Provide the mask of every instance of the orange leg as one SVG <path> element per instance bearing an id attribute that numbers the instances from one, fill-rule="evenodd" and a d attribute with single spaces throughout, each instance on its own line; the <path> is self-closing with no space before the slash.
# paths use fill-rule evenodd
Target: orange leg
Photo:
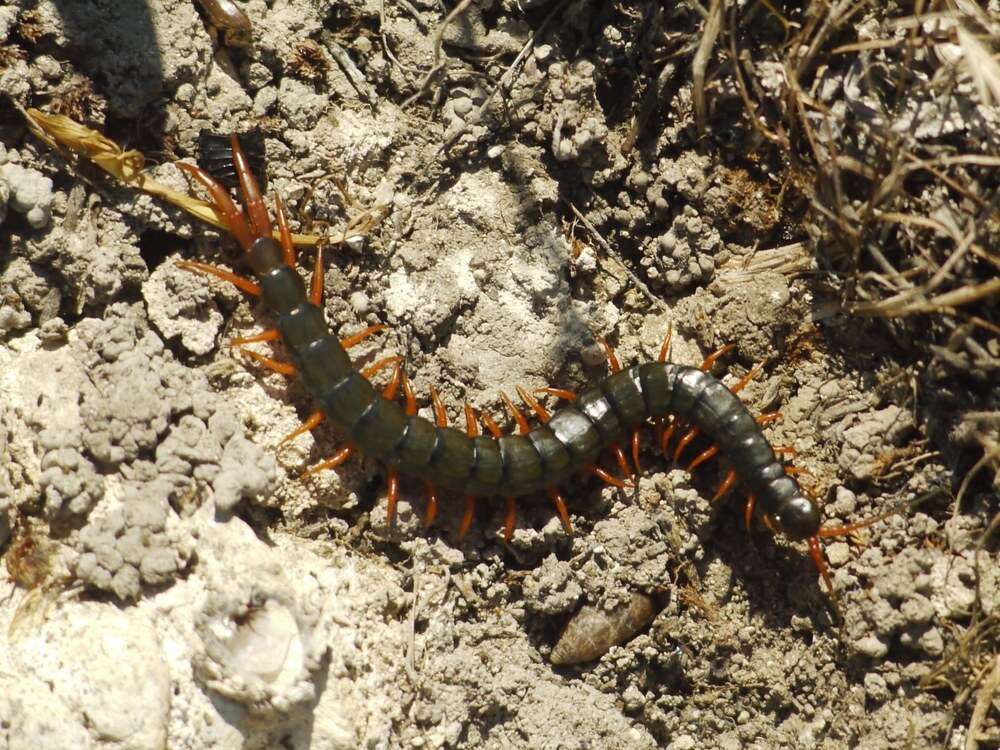
<path id="1" fill-rule="evenodd" d="M 375 374 L 388 367 L 396 365 L 402 360 L 398 355 L 392 355 L 378 360 L 361 370 L 361 375 L 367 379 L 371 379 Z"/>
<path id="2" fill-rule="evenodd" d="M 718 359 L 731 351 L 735 348 L 735 344 L 727 344 L 708 355 L 703 361 L 699 368 L 704 372 L 709 372 L 712 368 Z"/>
<path id="3" fill-rule="evenodd" d="M 503 541 L 506 543 L 510 541 L 516 524 L 517 504 L 515 498 L 511 497 L 505 497 L 505 516 L 503 534 Z"/>
<path id="4" fill-rule="evenodd" d="M 730 490 L 737 481 L 737 473 L 733 470 L 729 470 L 725 476 L 723 481 L 714 495 L 711 500 L 712 504 L 716 502 Z"/>
<path id="5" fill-rule="evenodd" d="M 613 476 L 603 469 L 594 465 L 583 466 L 584 470 L 597 477 L 609 485 L 617 487 L 621 489 L 625 489 L 629 486 L 625 482 Z"/>
<path id="6" fill-rule="evenodd" d="M 519 435 L 525 435 L 530 431 L 530 427 L 525 416 L 502 390 L 500 394 L 502 400 L 512 415 L 518 427 Z"/>
<path id="7" fill-rule="evenodd" d="M 394 365 L 392 377 L 391 377 L 390 381 L 383 390 L 382 394 L 383 398 L 390 401 L 394 401 L 401 381 L 401 375 L 402 371 L 398 361 Z"/>
<path id="8" fill-rule="evenodd" d="M 475 512 L 476 498 L 471 495 L 464 496 L 464 508 L 463 517 L 459 528 L 458 535 L 459 541 L 462 541 L 471 527 Z"/>
<path id="9" fill-rule="evenodd" d="M 249 279 L 226 270 L 207 264 L 195 261 L 178 261 L 177 266 L 182 269 L 213 276 L 222 280 L 233 284 L 243 291 L 254 296 L 260 296 L 261 292 L 261 287 L 256 283 Z"/>
<path id="10" fill-rule="evenodd" d="M 425 484 L 425 495 L 427 503 L 424 520 L 424 527 L 429 528 L 432 524 L 437 514 L 438 508 L 438 497 L 436 488 L 429 482 Z"/>
<path id="11" fill-rule="evenodd" d="M 713 445 L 700 453 L 691 463 L 687 468 L 688 473 L 690 473 L 698 466 L 714 457 L 718 453 L 719 449 L 717 445 Z"/>
<path id="12" fill-rule="evenodd" d="M 668 451 L 669 443 L 673 436 L 676 430 L 681 424 L 675 416 L 668 426 L 661 432 L 659 445 L 661 452 L 664 456 L 668 456 Z"/>
<path id="13" fill-rule="evenodd" d="M 279 447 L 301 435 L 314 429 L 325 419 L 325 415 L 323 411 L 318 410 L 313 412 L 301 426 L 283 438 L 278 444 Z"/>
<path id="14" fill-rule="evenodd" d="M 266 329 L 260 333 L 247 337 L 233 339 L 228 344 L 229 347 L 241 347 L 252 343 L 271 342 L 279 339 L 280 335 L 278 329 Z"/>
<path id="15" fill-rule="evenodd" d="M 628 463 L 621 445 L 617 443 L 613 443 L 609 447 L 613 454 L 622 473 L 634 482 L 635 476 Z"/>
<path id="16" fill-rule="evenodd" d="M 518 385 L 516 388 L 519 395 L 522 400 L 536 415 L 543 424 L 549 421 L 550 415 L 548 411 L 530 394 L 522 387 Z"/>
<path id="17" fill-rule="evenodd" d="M 658 358 L 658 362 L 665 363 L 669 360 L 669 354 L 671 346 L 672 330 L 672 324 L 668 326 L 667 333 L 661 346 Z"/>
<path id="18" fill-rule="evenodd" d="M 276 221 L 279 230 L 280 242 L 283 252 L 284 263 L 290 267 L 295 267 L 296 263 L 296 254 L 291 232 L 288 221 L 283 202 L 279 195 L 275 195 L 275 211 Z"/>
<path id="19" fill-rule="evenodd" d="M 230 232 L 236 239 L 245 252 L 249 252 L 252 246 L 254 238 L 242 210 L 238 208 L 229 195 L 228 191 L 205 172 L 196 166 L 181 162 L 176 162 L 178 168 L 193 177 L 207 189 L 212 199 L 213 206 L 223 217 Z"/>
<path id="20" fill-rule="evenodd" d="M 249 218 L 250 225 L 255 237 L 272 236 L 271 222 L 255 176 L 236 136 L 232 135 L 230 141 L 231 145 L 234 169 L 238 178 L 243 199 L 243 206 Z"/>
<path id="21" fill-rule="evenodd" d="M 431 386 L 430 391 L 434 415 L 435 415 L 435 422 L 438 427 L 446 427 L 448 422 L 447 413 L 443 404 L 435 388 Z"/>
<path id="22" fill-rule="evenodd" d="M 637 427 L 633 429 L 631 439 L 631 454 L 637 475 L 641 476 L 642 472 L 640 461 L 640 439 L 640 428 Z"/>
<path id="23" fill-rule="evenodd" d="M 819 544 L 817 536 L 812 536 L 808 540 L 810 555 L 815 565 L 823 580 L 835 607 L 837 603 L 837 598 L 826 562 Z"/>
<path id="24" fill-rule="evenodd" d="M 781 420 L 783 416 L 781 412 L 770 412 L 768 413 L 763 413 L 757 416 L 755 420 L 758 425 L 762 426 Z"/>
<path id="25" fill-rule="evenodd" d="M 701 433 L 698 427 L 691 427 L 681 438 L 678 442 L 673 457 L 674 463 L 678 462 L 680 455 L 689 444 Z"/>
<path id="26" fill-rule="evenodd" d="M 466 423 L 466 431 L 468 436 L 473 438 L 479 436 L 480 432 L 479 423 L 473 408 L 467 401 L 464 405 L 464 412 Z"/>
<path id="27" fill-rule="evenodd" d="M 611 373 L 617 373 L 622 369 L 613 348 L 604 339 L 600 339 L 599 342 L 604 349 Z"/>
<path id="28" fill-rule="evenodd" d="M 351 446 L 346 446 L 339 451 L 332 457 L 306 470 L 302 473 L 301 478 L 315 474 L 325 470 L 337 467 L 349 458 L 353 450 Z"/>
<path id="29" fill-rule="evenodd" d="M 399 478 L 398 473 L 391 469 L 387 471 L 387 525 L 390 529 L 394 527 L 397 509 L 399 489 Z"/>
<path id="30" fill-rule="evenodd" d="M 749 533 L 754 510 L 755 509 L 756 499 L 753 494 L 749 494 L 744 505 L 744 519 L 747 532 Z"/>
<path id="31" fill-rule="evenodd" d="M 502 432 L 495 421 L 485 412 L 481 412 L 480 417 L 493 437 L 498 438 L 502 436 Z"/>
<path id="32" fill-rule="evenodd" d="M 324 282 L 324 270 L 322 257 L 323 255 L 323 247 L 321 243 L 316 250 L 316 257 L 313 275 L 311 280 L 310 293 L 310 302 L 314 305 L 319 306 L 322 301 L 322 297 Z"/>
<path id="33" fill-rule="evenodd" d="M 546 489 L 547 494 L 554 504 L 561 521 L 566 534 L 572 535 L 573 529 L 564 499 L 555 487 L 551 487 Z"/>
<path id="34" fill-rule="evenodd" d="M 732 393 L 738 393 L 752 380 L 758 376 L 763 369 L 763 364 L 758 364 L 753 367 L 734 387 L 730 389 Z"/>
<path id="35" fill-rule="evenodd" d="M 568 402 L 573 402 L 576 398 L 576 394 L 569 390 L 550 387 L 543 387 L 534 390 L 534 393 L 550 395 Z"/>
<path id="36" fill-rule="evenodd" d="M 405 401 L 405 406 L 404 411 L 407 416 L 414 416 L 417 412 L 416 400 L 409 380 L 404 371 L 402 378 L 402 384 Z"/>
<path id="37" fill-rule="evenodd" d="M 367 337 L 372 334 L 386 329 L 388 327 L 383 324 L 376 324 L 366 328 L 359 332 L 350 336 L 340 340 L 341 346 L 346 350 L 358 344 Z"/>
<path id="38" fill-rule="evenodd" d="M 278 361 L 260 354 L 254 351 L 246 349 L 241 349 L 240 353 L 256 361 L 271 370 L 287 377 L 294 377 L 296 373 L 296 369 L 292 364 Z"/>

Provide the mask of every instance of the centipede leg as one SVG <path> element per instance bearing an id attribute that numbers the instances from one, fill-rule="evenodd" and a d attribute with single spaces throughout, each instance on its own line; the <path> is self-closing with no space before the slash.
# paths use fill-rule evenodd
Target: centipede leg
<path id="1" fill-rule="evenodd" d="M 229 347 L 241 347 L 249 344 L 274 341 L 280 339 L 280 332 L 276 329 L 267 329 L 259 333 L 246 337 L 233 339 L 227 343 Z"/>
<path id="2" fill-rule="evenodd" d="M 387 329 L 387 326 L 383 324 L 376 324 L 368 327 L 359 332 L 340 340 L 341 347 L 346 350 L 356 345 L 372 334 Z"/>
<path id="3" fill-rule="evenodd" d="M 276 360 L 248 349 L 241 349 L 239 353 L 254 360 L 268 369 L 290 378 L 296 375 L 296 368 L 292 364 Z"/>
<path id="4" fill-rule="evenodd" d="M 458 538 L 460 542 L 464 539 L 471 527 L 475 512 L 476 502 L 475 496 L 470 495 L 466 495 L 463 500 L 464 504 L 464 510 L 463 515 L 458 532 Z"/>
<path id="5" fill-rule="evenodd" d="M 638 476 L 642 475 L 640 460 L 641 437 L 640 428 L 633 428 L 631 439 L 631 456 Z"/>
<path id="6" fill-rule="evenodd" d="M 252 169 L 242 149 L 236 136 L 232 135 L 230 139 L 234 169 L 239 181 L 245 211 L 255 236 L 271 236 L 272 232 L 271 220 Z"/>
<path id="7" fill-rule="evenodd" d="M 301 475 L 301 479 L 325 470 L 334 468 L 345 462 L 349 458 L 353 451 L 353 447 L 348 445 L 336 453 L 333 457 L 305 470 Z"/>
<path id="8" fill-rule="evenodd" d="M 719 449 L 717 445 L 713 445 L 700 453 L 694 459 L 688 466 L 686 470 L 690 473 L 701 464 L 709 460 L 719 453 Z"/>
<path id="9" fill-rule="evenodd" d="M 176 166 L 186 173 L 193 177 L 207 189 L 211 196 L 214 209 L 222 216 L 229 231 L 236 239 L 245 252 L 249 252 L 255 240 L 242 209 L 238 208 L 225 188 L 214 180 L 208 173 L 196 166 L 182 162 L 177 162 Z"/>
<path id="10" fill-rule="evenodd" d="M 606 470 L 594 465 L 588 465 L 582 468 L 586 471 L 600 479 L 607 484 L 622 489 L 626 489 L 629 487 L 626 483 L 610 474 Z"/>
<path id="11" fill-rule="evenodd" d="M 261 287 L 256 283 L 251 280 L 239 275 L 221 268 L 207 264 L 195 261 L 179 261 L 177 267 L 190 271 L 210 275 L 233 284 L 243 291 L 254 296 L 261 296 Z"/>
<path id="12" fill-rule="evenodd" d="M 517 507 L 516 499 L 509 496 L 505 498 L 505 516 L 503 534 L 503 540 L 506 544 L 511 538 L 516 525 Z"/>
<path id="13" fill-rule="evenodd" d="M 553 503 L 559 516 L 565 532 L 569 535 L 572 535 L 573 529 L 569 516 L 567 507 L 564 499 L 555 487 L 551 487 L 546 489 L 547 494 Z"/>
<path id="14" fill-rule="evenodd" d="M 730 469 L 725 476 L 723 480 L 710 502 L 715 503 L 729 491 L 733 487 L 737 480 L 737 475 L 735 470 Z"/>
<path id="15" fill-rule="evenodd" d="M 394 470 L 391 469 L 387 471 L 387 526 L 390 530 L 394 527 L 396 518 L 399 490 L 399 474 Z"/>
<path id="16" fill-rule="evenodd" d="M 674 463 L 678 462 L 680 456 L 686 447 L 701 433 L 698 427 L 693 427 L 680 438 L 673 454 L 673 459 Z"/>
<path id="17" fill-rule="evenodd" d="M 281 196 L 276 194 L 275 197 L 275 212 L 276 222 L 278 226 L 280 242 L 282 248 L 284 263 L 290 267 L 295 267 L 296 263 L 296 252 L 287 216 Z"/>
<path id="18" fill-rule="evenodd" d="M 756 504 L 756 499 L 753 494 L 749 494 L 744 505 L 744 515 L 745 527 L 748 533 L 750 531 L 753 515 Z"/>
<path id="19" fill-rule="evenodd" d="M 315 429 L 325 418 L 325 413 L 320 410 L 316 410 L 303 422 L 301 426 L 284 437 L 276 446 L 279 447 L 294 439 L 300 435 Z"/>
<path id="20" fill-rule="evenodd" d="M 699 368 L 704 372 L 709 372 L 717 361 L 719 359 L 731 351 L 735 348 L 735 344 L 727 344 L 706 356 Z"/>
<path id="21" fill-rule="evenodd" d="M 438 496 L 437 491 L 433 484 L 428 481 L 425 485 L 425 491 L 426 507 L 424 519 L 424 527 L 429 529 L 436 517 L 438 509 Z"/>

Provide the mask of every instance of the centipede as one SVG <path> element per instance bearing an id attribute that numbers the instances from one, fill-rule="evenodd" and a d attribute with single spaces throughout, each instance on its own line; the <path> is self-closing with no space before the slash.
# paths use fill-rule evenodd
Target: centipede
<path id="1" fill-rule="evenodd" d="M 214 207 L 241 248 L 252 277 L 200 262 L 180 261 L 180 267 L 227 281 L 262 302 L 274 322 L 264 331 L 229 342 L 238 347 L 260 342 L 282 342 L 289 360 L 276 360 L 246 348 L 241 351 L 272 371 L 300 380 L 316 404 L 314 411 L 283 443 L 328 422 L 346 443 L 335 455 L 306 470 L 306 475 L 336 467 L 356 452 L 376 460 L 386 473 L 387 524 L 393 527 L 402 479 L 421 483 L 426 497 L 425 526 L 433 524 L 443 495 L 461 497 L 463 509 L 457 535 L 463 539 L 472 524 L 478 502 L 489 500 L 505 503 L 503 537 L 508 542 L 516 524 L 518 504 L 531 496 L 547 496 L 568 535 L 574 532 L 562 487 L 576 474 L 591 474 L 616 487 L 627 488 L 639 470 L 640 431 L 652 422 L 658 449 L 676 462 L 699 434 L 711 443 L 686 466 L 689 472 L 721 453 L 730 467 L 713 498 L 715 503 L 738 483 L 747 491 L 743 511 L 747 527 L 756 516 L 774 533 L 805 545 L 832 601 L 837 596 L 819 540 L 844 536 L 886 517 L 889 513 L 851 524 L 824 527 L 818 501 L 805 492 L 761 429 L 774 415 L 754 417 L 737 394 L 761 369 L 755 366 L 732 389 L 711 374 L 712 366 L 732 345 L 710 354 L 699 368 L 669 361 L 670 331 L 656 359 L 622 368 L 612 347 L 603 343 L 611 373 L 580 393 L 549 387 L 530 392 L 518 386 L 518 395 L 537 419 L 534 425 L 504 392 L 500 396 L 518 429 L 515 434 L 504 434 L 489 415 L 464 404 L 465 430 L 449 426 L 446 411 L 435 389 L 431 389 L 432 420 L 419 415 L 414 392 L 398 357 L 386 357 L 358 371 L 347 350 L 385 326 L 376 324 L 343 339 L 332 333 L 322 312 L 323 258 L 319 248 L 309 290 L 298 270 L 288 217 L 280 197 L 274 199 L 274 223 L 254 173 L 236 135 L 230 139 L 232 164 L 239 184 L 240 205 L 207 170 L 181 161 L 176 165 L 206 189 Z M 610 450 L 625 479 L 600 467 L 599 461 Z M 381 391 L 370 382 L 376 372 L 389 369 L 392 377 Z M 551 412 L 535 397 L 543 393 L 561 400 L 563 406 Z"/>

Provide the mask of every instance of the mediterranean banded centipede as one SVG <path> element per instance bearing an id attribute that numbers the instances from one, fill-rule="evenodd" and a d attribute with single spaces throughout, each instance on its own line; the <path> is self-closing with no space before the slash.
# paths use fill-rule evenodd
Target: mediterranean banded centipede
<path id="1" fill-rule="evenodd" d="M 637 428 L 650 420 L 674 419 L 671 427 L 660 434 L 663 449 L 678 424 L 694 425 L 681 439 L 675 458 L 699 431 L 715 445 L 700 455 L 689 468 L 721 451 L 733 466 L 717 497 L 738 477 L 748 491 L 747 523 L 756 506 L 769 527 L 795 541 L 807 540 L 811 556 L 832 596 L 834 591 L 818 539 L 844 535 L 885 516 L 837 528 L 821 528 L 821 510 L 790 475 L 739 396 L 703 369 L 666 362 L 667 342 L 659 359 L 621 369 L 611 349 L 607 351 L 613 374 L 578 395 L 544 388 L 571 401 L 551 415 L 524 391 L 518 391 L 542 422 L 533 428 L 507 397 L 501 395 L 518 423 L 519 435 L 502 435 L 485 413 L 482 417 L 493 436 L 481 435 L 475 413 L 466 405 L 466 432 L 447 426 L 444 410 L 433 391 L 435 421 L 420 417 L 407 379 L 400 372 L 397 358 L 387 358 L 365 372 L 356 372 L 346 349 L 379 325 L 342 341 L 330 333 L 321 308 L 322 262 L 319 256 L 309 292 L 294 265 L 294 249 L 281 201 L 275 201 L 280 243 L 273 238 L 271 220 L 249 164 L 235 136 L 231 139 L 234 167 L 240 183 L 244 209 L 237 206 L 224 189 L 206 172 L 185 162 L 177 165 L 204 185 L 243 251 L 257 281 L 199 263 L 183 262 L 182 267 L 217 276 L 262 299 L 274 318 L 274 328 L 233 344 L 281 339 L 291 356 L 292 363 L 278 362 L 248 351 L 254 358 L 282 374 L 298 376 L 320 407 L 291 438 L 327 419 L 346 437 L 349 446 L 311 471 L 338 465 L 355 449 L 383 463 L 388 475 L 388 522 L 393 523 L 400 475 L 423 480 L 428 492 L 427 524 L 434 520 L 439 490 L 463 494 L 466 509 L 459 532 L 463 536 L 471 522 L 477 497 L 503 497 L 507 504 L 506 537 L 513 528 L 517 498 L 544 490 L 552 500 L 567 532 L 573 530 L 559 486 L 580 470 L 590 470 L 613 484 L 624 484 L 594 466 L 606 448 L 616 449 L 623 469 L 628 467 L 619 447 L 631 432 L 634 458 L 638 456 Z M 392 383 L 380 394 L 365 376 L 386 365 L 395 365 Z M 406 397 L 404 407 L 395 401 L 400 385 Z"/>

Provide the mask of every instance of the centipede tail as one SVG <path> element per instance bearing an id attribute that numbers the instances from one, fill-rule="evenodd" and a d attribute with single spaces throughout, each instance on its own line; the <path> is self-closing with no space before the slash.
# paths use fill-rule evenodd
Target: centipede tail
<path id="1" fill-rule="evenodd" d="M 759 426 L 773 418 L 755 419 L 735 393 L 761 371 L 756 366 L 731 390 L 709 373 L 713 364 L 733 347 L 727 346 L 709 355 L 699 368 L 669 363 L 670 331 L 656 360 L 623 368 L 611 347 L 603 341 L 611 373 L 596 385 L 579 393 L 553 388 L 537 390 L 565 401 L 551 413 L 521 387 L 518 395 L 541 423 L 533 426 L 505 394 L 500 394 L 517 427 L 517 434 L 502 434 L 486 413 L 478 415 L 491 434 L 481 435 L 475 413 L 466 405 L 466 431 L 449 427 L 437 393 L 432 393 L 435 421 L 418 416 L 411 387 L 397 360 L 393 386 L 381 394 L 353 364 L 346 350 L 383 326 L 374 326 L 341 340 L 329 330 L 321 310 L 322 268 L 318 263 L 309 292 L 294 265 L 294 253 L 283 208 L 276 203 L 280 243 L 271 237 L 271 220 L 253 174 L 234 137 L 233 156 L 245 208 L 240 210 L 209 174 L 188 164 L 182 168 L 205 186 L 234 236 L 245 251 L 254 281 L 188 262 L 184 267 L 218 276 L 259 297 L 274 317 L 273 331 L 252 340 L 269 341 L 279 336 L 291 358 L 279 371 L 298 377 L 320 407 L 287 441 L 326 419 L 345 437 L 347 447 L 319 467 L 335 466 L 356 450 L 382 463 L 388 476 L 388 522 L 393 522 L 401 478 L 417 479 L 427 493 L 426 526 L 437 516 L 439 493 L 446 492 L 465 498 L 459 537 L 469 531 L 479 498 L 503 498 L 505 505 L 503 539 L 513 534 L 518 499 L 528 495 L 547 494 L 567 533 L 572 531 L 571 517 L 559 488 L 573 475 L 587 471 L 618 487 L 626 484 L 598 466 L 601 456 L 610 449 L 625 477 L 634 477 L 639 465 L 639 429 L 651 420 L 657 425 L 658 446 L 666 455 L 675 433 L 685 426 L 672 454 L 676 461 L 698 434 L 712 442 L 687 466 L 690 470 L 721 453 L 732 465 L 713 501 L 740 480 L 751 498 L 744 507 L 747 522 L 756 511 L 773 529 L 796 541 L 807 540 L 811 556 L 828 590 L 834 591 L 818 539 L 845 534 L 859 526 L 821 529 L 819 507 L 802 490 L 777 456 Z M 396 404 L 396 392 L 401 385 L 405 405 Z M 629 465 L 622 446 L 629 445 L 633 466 Z"/>

